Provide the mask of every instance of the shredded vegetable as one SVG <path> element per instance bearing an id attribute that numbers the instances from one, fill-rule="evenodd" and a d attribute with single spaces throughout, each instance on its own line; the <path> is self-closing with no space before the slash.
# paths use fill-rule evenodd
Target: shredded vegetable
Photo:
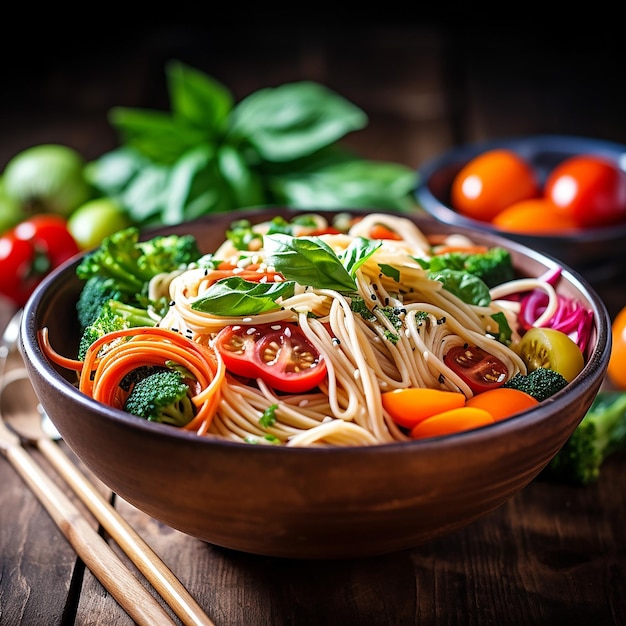
<path id="1" fill-rule="evenodd" d="M 565 333 L 573 340 L 584 353 L 588 345 L 593 324 L 593 313 L 576 300 L 557 294 L 557 302 L 556 309 L 546 322 L 538 323 L 548 304 L 548 295 L 542 290 L 533 290 L 521 298 L 519 317 L 521 324 L 527 329 L 533 326 L 538 326 L 555 329 Z"/>
<path id="2" fill-rule="evenodd" d="M 121 410 L 129 393 L 120 385 L 127 374 L 136 369 L 147 365 L 166 366 L 173 361 L 188 370 L 196 378 L 199 389 L 192 399 L 196 412 L 195 418 L 183 428 L 203 434 L 208 430 L 220 399 L 220 387 L 225 375 L 225 367 L 219 355 L 209 347 L 195 342 L 170 329 L 155 327 L 137 327 L 108 333 L 94 342 L 87 351 L 84 361 L 73 361 L 58 354 L 49 343 L 47 328 L 42 329 L 39 335 L 41 348 L 51 361 L 80 373 L 78 383 L 80 391 L 98 401 Z"/>

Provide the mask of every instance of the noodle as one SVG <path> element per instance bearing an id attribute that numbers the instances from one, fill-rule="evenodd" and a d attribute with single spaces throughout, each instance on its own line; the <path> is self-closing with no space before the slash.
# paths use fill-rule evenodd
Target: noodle
<path id="1" fill-rule="evenodd" d="M 322 445 L 371 445 L 409 439 L 382 408 L 381 392 L 410 387 L 428 387 L 459 391 L 471 398 L 471 388 L 444 363 L 444 355 L 453 346 L 473 345 L 482 348 L 505 363 L 509 377 L 526 372 L 525 364 L 511 348 L 493 338 L 499 327 L 491 316 L 498 312 L 513 320 L 517 306 L 505 298 L 521 288 L 543 288 L 551 299 L 545 315 L 550 316 L 554 301 L 553 288 L 540 280 L 514 281 L 491 290 L 492 300 L 488 306 L 469 305 L 443 287 L 442 283 L 431 279 L 415 258 L 429 259 L 432 249 L 426 237 L 411 220 L 393 215 L 370 214 L 355 224 L 347 234 L 320 235 L 320 239 L 339 254 L 359 237 L 366 237 L 373 224 L 382 224 L 401 236 L 401 240 L 386 240 L 354 273 L 358 296 L 370 311 L 365 315 L 355 312 L 351 295 L 332 289 L 297 284 L 292 295 L 279 299 L 277 309 L 252 315 L 216 315 L 194 308 L 215 282 L 213 272 L 199 268 L 159 277 L 152 293 L 167 293 L 173 305 L 158 325 L 173 329 L 208 347 L 223 327 L 238 325 L 253 330 L 261 324 L 295 323 L 325 361 L 328 378 L 314 391 L 299 394 L 277 393 L 260 379 L 248 383 L 228 373 L 223 377 L 216 412 L 205 434 L 233 440 L 283 444 L 287 446 Z M 253 251 L 239 251 L 226 239 L 212 257 L 245 271 L 271 272 L 264 247 L 257 245 Z M 260 418 L 269 407 L 273 407 L 275 421 L 262 427 Z M 258 232 L 267 230 L 266 225 L 259 225 Z M 381 268 L 393 268 L 394 272 L 383 272 Z M 320 228 L 326 222 L 317 217 Z"/>

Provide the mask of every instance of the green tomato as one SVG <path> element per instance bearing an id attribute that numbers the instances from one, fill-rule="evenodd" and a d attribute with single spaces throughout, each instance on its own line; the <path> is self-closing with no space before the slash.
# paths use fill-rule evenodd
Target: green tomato
<path id="1" fill-rule="evenodd" d="M 92 196 L 92 190 L 83 175 L 85 163 L 81 155 L 75 150 L 67 146 L 56 144 L 41 144 L 24 150 L 16 154 L 7 164 L 4 171 L 5 190 L 8 197 L 20 203 L 28 214 L 53 213 L 66 217 Z"/>
<path id="2" fill-rule="evenodd" d="M 4 233 L 26 218 L 26 215 L 20 203 L 13 199 L 7 196 L 4 187 L 4 182 L 2 177 L 0 177 L 0 234 Z"/>
<path id="3" fill-rule="evenodd" d="M 98 247 L 104 238 L 116 232 L 132 225 L 131 221 L 126 211 L 114 200 L 110 198 L 99 198 L 89 201 L 77 208 L 68 219 L 68 229 L 82 250 L 86 250 Z"/>

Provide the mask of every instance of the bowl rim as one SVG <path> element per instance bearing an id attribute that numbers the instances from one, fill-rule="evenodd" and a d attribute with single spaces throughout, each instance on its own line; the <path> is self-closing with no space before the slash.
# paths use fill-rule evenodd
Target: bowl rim
<path id="1" fill-rule="evenodd" d="M 295 447 L 263 445 L 252 446 L 248 443 L 229 440 L 215 436 L 202 435 L 167 425 L 148 421 L 118 409 L 104 405 L 82 393 L 56 370 L 42 352 L 37 337 L 38 312 L 47 306 L 55 286 L 74 273 L 76 267 L 86 252 L 76 255 L 55 269 L 42 280 L 24 306 L 20 331 L 20 346 L 28 368 L 32 368 L 48 385 L 70 395 L 86 411 L 101 413 L 105 419 L 152 436 L 180 439 L 196 445 L 253 450 L 261 454 L 294 454 L 319 455 L 389 453 L 401 450 L 409 451 L 434 450 L 446 446 L 463 446 L 506 434 L 517 429 L 520 423 L 531 427 L 546 420 L 546 415 L 535 407 L 489 425 L 461 432 L 420 440 L 398 441 L 372 445 Z M 430 217 L 417 214 L 405 214 L 411 219 L 430 228 L 460 229 L 464 233 L 480 238 L 487 237 L 496 245 L 500 245 L 520 255 L 528 257 L 549 269 L 561 268 L 563 278 L 586 297 L 594 314 L 596 341 L 578 378 L 577 384 L 586 392 L 598 383 L 602 368 L 606 366 L 611 347 L 610 318 L 605 304 L 585 278 L 553 257 L 495 233 L 486 233 L 474 228 L 440 223 Z M 193 224 L 217 216 L 205 216 L 187 223 L 144 230 L 144 235 L 183 230 L 192 232 Z M 557 411 L 567 409 L 571 389 L 565 388 L 546 401 Z M 232 219 L 240 219 L 246 216 L 269 216 L 286 209 L 263 209 L 238 212 Z M 287 209 L 290 214 L 362 212 L 360 209 L 331 210 L 323 209 Z"/>
<path id="2" fill-rule="evenodd" d="M 604 156 L 615 162 L 621 170 L 626 171 L 626 145 L 613 141 L 582 136 L 551 134 L 539 135 L 517 135 L 488 139 L 455 146 L 419 166 L 417 170 L 418 180 L 414 194 L 418 203 L 429 215 L 442 222 L 481 230 L 506 237 L 514 236 L 520 240 L 534 240 L 568 242 L 573 238 L 578 242 L 612 241 L 616 236 L 626 235 L 626 222 L 614 225 L 581 229 L 571 233 L 519 233 L 496 228 L 487 222 L 482 222 L 460 214 L 433 193 L 431 186 L 432 178 L 443 166 L 462 165 L 484 151 L 501 148 L 509 148 L 525 157 L 532 153 L 547 152 L 577 152 L 588 151 L 594 154 Z"/>

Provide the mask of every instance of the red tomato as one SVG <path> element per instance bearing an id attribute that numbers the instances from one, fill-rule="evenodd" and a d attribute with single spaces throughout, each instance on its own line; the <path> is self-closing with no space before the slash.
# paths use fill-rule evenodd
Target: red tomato
<path id="1" fill-rule="evenodd" d="M 234 325 L 223 328 L 215 339 L 215 347 L 221 355 L 227 368 L 231 373 L 248 378 L 260 378 L 272 388 L 289 393 L 299 393 L 311 390 L 320 384 L 326 377 L 327 369 L 323 358 L 301 331 L 297 325 L 283 322 L 253 326 Z"/>
<path id="2" fill-rule="evenodd" d="M 505 364 L 495 356 L 476 346 L 459 345 L 450 349 L 444 357 L 444 363 L 454 371 L 471 389 L 475 394 L 499 387 L 507 380 L 508 370 Z"/>
<path id="3" fill-rule="evenodd" d="M 375 240 L 401 240 L 402 236 L 387 227 L 379 224 L 375 224 L 371 229 L 369 233 L 369 238 Z"/>
<path id="4" fill-rule="evenodd" d="M 0 237 L 0 292 L 19 306 L 23 306 L 36 287 L 49 272 L 79 252 L 79 247 L 67 228 L 66 219 L 56 215 L 40 214 L 24 221 Z"/>
<path id="5" fill-rule="evenodd" d="M 556 234 L 576 229 L 577 225 L 570 217 L 557 210 L 550 200 L 546 198 L 530 198 L 516 203 L 504 209 L 493 218 L 492 224 L 500 229 L 512 232 L 535 234 Z"/>
<path id="6" fill-rule="evenodd" d="M 540 195 L 540 190 L 534 171 L 528 163 L 512 151 L 504 149 L 494 149 L 483 153 L 468 162 L 455 177 L 451 189 L 451 203 L 456 210 L 469 217 L 484 221 L 491 221 L 500 211 L 514 203 Z"/>
<path id="7" fill-rule="evenodd" d="M 602 158 L 591 155 L 569 157 L 550 172 L 545 185 L 545 194 L 556 207 L 559 212 L 582 227 L 591 227 L 611 224 L 626 219 L 626 174 L 612 163 Z"/>

